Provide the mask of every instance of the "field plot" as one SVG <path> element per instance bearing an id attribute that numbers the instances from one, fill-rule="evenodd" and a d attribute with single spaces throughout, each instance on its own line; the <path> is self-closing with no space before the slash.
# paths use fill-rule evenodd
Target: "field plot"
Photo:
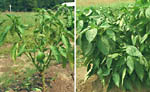
<path id="1" fill-rule="evenodd" d="M 73 92 L 74 85 L 73 76 L 73 44 L 71 44 L 74 38 L 73 37 L 74 26 L 73 21 L 74 17 L 73 13 L 73 9 L 65 6 L 59 6 L 54 10 L 50 10 L 40 9 L 36 12 L 10 12 L 0 13 L 0 92 Z"/>
<path id="2" fill-rule="evenodd" d="M 84 8 L 92 6 L 94 7 L 105 6 L 113 6 L 114 7 L 115 6 L 116 7 L 128 4 L 129 3 L 134 2 L 134 0 L 77 0 L 77 8 Z"/>
<path id="3" fill-rule="evenodd" d="M 149 92 L 150 82 L 150 66 L 149 57 L 150 57 L 149 53 L 150 49 L 148 44 L 150 43 L 149 34 L 150 26 L 150 3 L 148 0 L 142 1 L 144 0 L 139 0 L 134 3 L 124 6 L 124 5 L 116 7 L 105 7 L 101 6 L 91 7 L 88 6 L 84 8 L 78 8 L 77 15 L 77 43 L 79 47 L 77 48 L 78 55 L 77 64 L 78 62 L 77 75 L 77 92 Z"/>

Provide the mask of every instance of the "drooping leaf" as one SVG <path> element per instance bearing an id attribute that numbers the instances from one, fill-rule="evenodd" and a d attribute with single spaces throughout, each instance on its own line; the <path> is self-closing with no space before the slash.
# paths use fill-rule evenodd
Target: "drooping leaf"
<path id="1" fill-rule="evenodd" d="M 141 81 L 143 81 L 144 75 L 144 69 L 143 64 L 142 66 L 139 62 L 135 62 L 135 70 L 137 75 Z"/>
<path id="2" fill-rule="evenodd" d="M 133 74 L 132 73 L 134 70 L 134 62 L 133 57 L 129 56 L 127 58 L 127 65 L 129 68 L 129 74 Z"/>
<path id="3" fill-rule="evenodd" d="M 123 86 L 125 75 L 126 77 L 126 69 L 125 67 L 122 73 L 122 84 Z"/>
<path id="4" fill-rule="evenodd" d="M 13 61 L 17 61 L 16 60 L 17 55 L 18 43 L 16 43 L 12 46 L 11 53 L 11 57 Z"/>
<path id="5" fill-rule="evenodd" d="M 113 72 L 112 78 L 116 86 L 119 87 L 120 81 L 120 76 L 116 71 L 114 74 Z"/>
<path id="6" fill-rule="evenodd" d="M 84 37 L 82 39 L 81 48 L 84 54 L 87 55 L 89 52 L 90 54 L 90 50 L 91 51 L 93 47 L 91 46 L 93 46 L 91 42 L 90 44 L 87 39 Z"/>
<path id="7" fill-rule="evenodd" d="M 5 39 L 7 35 L 9 30 L 10 30 L 10 26 L 8 26 L 5 31 L 0 34 L 0 47 L 3 43 L 3 42 Z"/>
<path id="8" fill-rule="evenodd" d="M 63 35 L 62 36 L 61 38 L 63 43 L 67 49 L 67 51 L 70 47 L 71 46 L 68 38 Z"/>
<path id="9" fill-rule="evenodd" d="M 112 58 L 107 58 L 106 62 L 107 66 L 107 68 L 110 68 L 112 63 Z"/>

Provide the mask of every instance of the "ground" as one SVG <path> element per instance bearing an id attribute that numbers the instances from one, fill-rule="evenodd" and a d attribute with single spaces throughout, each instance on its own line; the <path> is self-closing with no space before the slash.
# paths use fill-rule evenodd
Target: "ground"
<path id="1" fill-rule="evenodd" d="M 34 67 L 30 67 L 32 66 L 32 63 L 24 61 L 23 63 L 23 58 L 19 58 L 16 62 L 18 64 L 14 64 L 12 60 L 11 60 L 9 56 L 4 56 L 6 57 L 0 57 L 0 76 L 5 75 L 6 77 L 2 79 L 0 79 L 0 88 L 0 92 L 4 92 L 5 89 L 5 92 L 7 88 L 9 88 L 9 92 L 28 92 L 35 88 L 40 88 L 41 84 L 41 77 L 38 72 L 34 71 Z M 72 75 L 72 72 L 68 64 L 67 67 L 68 68 L 62 68 L 62 65 L 60 64 L 52 64 L 49 69 L 45 72 L 46 74 L 47 92 L 73 92 L 74 88 L 74 83 Z M 5 85 L 1 85 L 3 82 L 4 84 Z M 10 80 L 10 82 L 6 81 L 9 80 Z M 26 73 L 24 72 L 28 72 L 28 74 Z M 33 70 L 33 71 L 31 70 L 32 68 Z M 12 77 L 12 81 L 11 79 Z M 31 65 L 28 65 L 29 64 Z M 22 70 L 23 69 L 25 70 Z M 31 75 L 28 75 L 29 74 Z M 8 77 L 9 76 L 11 77 Z"/>

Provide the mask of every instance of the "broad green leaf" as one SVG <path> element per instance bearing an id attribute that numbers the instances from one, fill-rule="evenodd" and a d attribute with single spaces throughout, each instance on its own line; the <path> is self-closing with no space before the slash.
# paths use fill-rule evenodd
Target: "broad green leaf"
<path id="1" fill-rule="evenodd" d="M 129 74 L 133 74 L 132 73 L 134 70 L 134 62 L 133 57 L 129 56 L 127 58 L 127 65 L 129 68 Z"/>
<path id="2" fill-rule="evenodd" d="M 135 70 L 137 75 L 141 81 L 143 81 L 144 75 L 144 69 L 143 64 L 142 66 L 139 62 L 135 62 Z"/>
<path id="3" fill-rule="evenodd" d="M 126 69 L 125 67 L 122 73 L 122 84 L 123 86 L 125 75 L 126 77 Z"/>
<path id="4" fill-rule="evenodd" d="M 105 55 L 108 55 L 109 53 L 110 47 L 109 42 L 106 37 L 104 37 L 102 36 L 99 40 L 98 38 L 97 46 L 100 52 L 101 52 Z"/>
<path id="5" fill-rule="evenodd" d="M 113 73 L 112 78 L 116 86 L 119 87 L 120 81 L 120 77 L 118 73 L 116 72 L 117 73 Z"/>
<path id="6" fill-rule="evenodd" d="M 57 62 L 60 63 L 61 59 L 61 57 L 60 53 L 57 48 L 58 47 L 52 46 L 50 48 L 53 54 L 54 55 Z"/>
<path id="7" fill-rule="evenodd" d="M 142 55 L 140 51 L 134 46 L 127 46 L 126 51 L 126 53 L 132 56 L 136 56 L 141 57 Z"/>
<path id="8" fill-rule="evenodd" d="M 115 41 L 116 41 L 116 37 L 114 32 L 110 30 L 107 30 L 106 33 L 109 37 L 110 38 Z"/>
<path id="9" fill-rule="evenodd" d="M 93 29 L 91 29 L 86 32 L 86 38 L 89 42 L 90 43 L 93 41 L 97 34 L 97 29 L 95 28 Z"/>
<path id="10" fill-rule="evenodd" d="M 108 70 L 111 66 L 112 62 L 112 58 L 110 58 L 108 57 L 106 61 L 107 66 Z"/>

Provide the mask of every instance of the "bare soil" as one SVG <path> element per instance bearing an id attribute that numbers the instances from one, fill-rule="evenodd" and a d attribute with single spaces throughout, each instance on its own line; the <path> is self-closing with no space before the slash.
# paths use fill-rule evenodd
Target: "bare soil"
<path id="1" fill-rule="evenodd" d="M 27 66 L 33 67 L 32 63 L 30 62 L 28 61 L 30 60 L 24 59 L 27 57 L 22 57 L 17 60 L 15 64 L 11 59 L 10 56 L 2 56 L 1 54 L 0 59 L 0 76 L 8 72 L 11 72 L 11 74 L 16 74 L 14 75 L 18 76 L 20 75 L 19 79 L 17 76 L 16 82 L 10 85 L 8 88 L 10 88 L 9 92 L 33 92 L 29 89 L 36 88 L 40 88 L 41 84 L 42 86 L 41 78 L 40 74 L 38 72 L 33 75 L 30 79 L 30 83 L 31 83 L 28 87 L 28 89 L 22 85 L 24 85 L 23 81 L 27 79 L 23 76 L 21 76 L 22 74 L 21 69 L 24 69 L 24 67 L 29 67 Z M 70 68 L 68 64 L 66 68 L 62 68 L 62 65 L 60 64 L 52 64 L 49 69 L 45 72 L 46 76 L 47 92 L 73 92 L 74 88 L 74 83 L 73 79 L 72 74 L 73 73 Z M 0 92 L 5 92 L 6 90 L 6 88 L 2 88 L 0 85 Z M 15 70 L 14 68 L 15 66 Z M 16 89 L 18 90 L 15 90 Z"/>

